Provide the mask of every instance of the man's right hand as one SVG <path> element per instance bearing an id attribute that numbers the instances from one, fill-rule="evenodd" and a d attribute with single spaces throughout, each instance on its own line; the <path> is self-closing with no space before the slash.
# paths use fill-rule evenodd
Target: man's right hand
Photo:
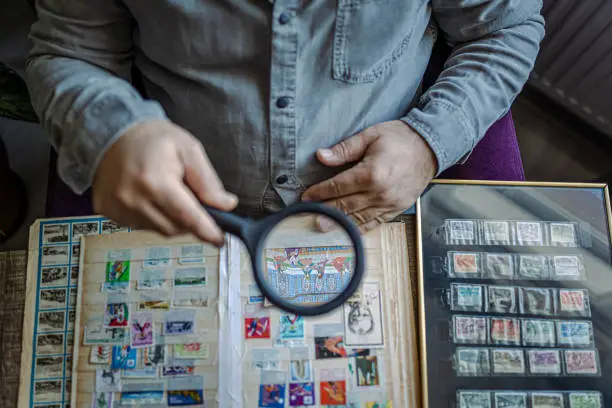
<path id="1" fill-rule="evenodd" d="M 203 208 L 201 203 L 226 211 L 234 210 L 238 202 L 237 197 L 224 189 L 201 144 L 191 134 L 168 121 L 155 120 L 137 124 L 128 129 L 106 152 L 97 168 L 93 183 L 93 202 L 94 210 L 120 224 L 134 228 L 153 230 L 167 236 L 183 233 L 190 233 L 207 242 L 217 245 L 223 245 L 223 233 Z"/>

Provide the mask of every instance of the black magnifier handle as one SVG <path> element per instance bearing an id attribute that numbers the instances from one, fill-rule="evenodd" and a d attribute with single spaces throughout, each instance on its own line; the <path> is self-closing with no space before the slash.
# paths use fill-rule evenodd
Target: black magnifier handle
<path id="1" fill-rule="evenodd" d="M 219 210 L 209 206 L 203 206 L 203 207 L 223 231 L 239 237 L 244 238 L 247 229 L 252 222 L 233 213 Z"/>

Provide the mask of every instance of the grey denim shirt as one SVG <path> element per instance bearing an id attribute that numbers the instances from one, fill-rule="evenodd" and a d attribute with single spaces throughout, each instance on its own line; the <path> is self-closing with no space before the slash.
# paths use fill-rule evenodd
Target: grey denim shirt
<path id="1" fill-rule="evenodd" d="M 90 186 L 98 164 L 107 148 L 129 127 L 139 121 L 166 117 L 193 133 L 200 140 L 227 189 L 238 194 L 243 212 L 270 211 L 299 200 L 304 189 L 336 174 L 340 169 L 323 167 L 314 157 L 317 148 L 329 147 L 375 123 L 401 118 L 426 140 L 437 157 L 439 173 L 467 156 L 493 122 L 505 114 L 529 76 L 545 30 L 540 0 L 250 0 L 38 0 L 39 21 L 31 27 L 33 46 L 25 73 L 35 109 L 58 152 L 58 174 L 79 194 Z M 438 81 L 423 95 L 419 89 L 438 32 L 454 49 Z M 143 76 L 146 99 L 129 83 L 132 64 L 136 64 Z"/>

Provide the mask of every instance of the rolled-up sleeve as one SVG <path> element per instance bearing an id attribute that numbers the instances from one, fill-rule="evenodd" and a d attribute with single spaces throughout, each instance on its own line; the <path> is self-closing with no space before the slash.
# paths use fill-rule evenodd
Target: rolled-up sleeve
<path id="1" fill-rule="evenodd" d="M 32 26 L 31 33 L 33 47 L 26 64 L 26 79 L 34 108 L 58 155 L 58 171 L 62 179 L 77 193 L 83 193 L 91 184 L 96 168 L 104 153 L 125 130 L 137 122 L 157 118 L 165 118 L 165 113 L 157 102 L 144 99 L 129 82 L 133 58 L 133 44 L 132 39 L 133 21 L 129 12 L 118 0 L 38 0 L 37 7 L 39 20 Z"/>
<path id="2" fill-rule="evenodd" d="M 540 13 L 542 0 L 432 0 L 433 14 L 446 40 L 453 48 L 452 54 L 446 62 L 440 77 L 421 97 L 416 107 L 402 119 L 417 131 L 428 142 L 438 160 L 438 174 L 466 157 L 494 122 L 506 113 L 526 82 L 535 62 L 544 33 L 544 20 Z"/>

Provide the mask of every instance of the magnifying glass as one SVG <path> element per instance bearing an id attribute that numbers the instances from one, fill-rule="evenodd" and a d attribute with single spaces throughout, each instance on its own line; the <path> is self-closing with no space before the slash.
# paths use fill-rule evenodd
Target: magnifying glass
<path id="1" fill-rule="evenodd" d="M 243 242 L 250 256 L 256 283 L 264 296 L 276 306 L 290 313 L 306 316 L 318 315 L 328 313 L 345 302 L 359 287 L 364 271 L 364 253 L 362 240 L 358 228 L 344 213 L 321 203 L 310 202 L 291 205 L 278 212 L 259 220 L 253 220 L 205 206 L 206 210 L 223 230 L 240 238 Z M 316 228 L 316 219 L 322 215 L 335 226 L 327 232 L 322 232 Z"/>

